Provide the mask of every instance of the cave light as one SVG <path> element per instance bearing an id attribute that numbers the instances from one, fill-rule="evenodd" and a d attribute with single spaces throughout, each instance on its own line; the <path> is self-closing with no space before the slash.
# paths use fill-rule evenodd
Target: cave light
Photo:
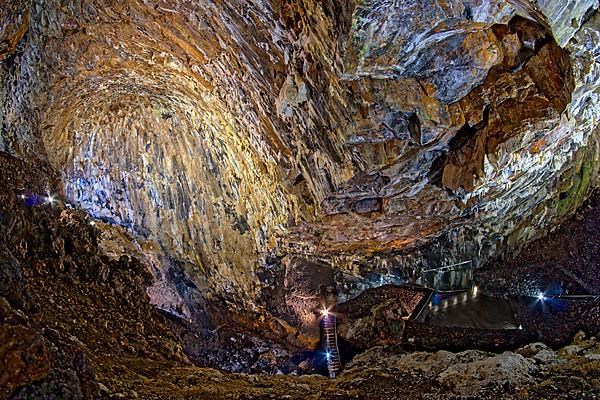
<path id="1" fill-rule="evenodd" d="M 321 310 L 321 314 L 323 318 L 327 317 L 329 314 L 329 310 L 328 308 L 324 308 Z"/>
<path id="2" fill-rule="evenodd" d="M 539 292 L 537 296 L 537 297 L 540 301 L 544 301 L 546 298 L 543 292 Z"/>
<path id="3" fill-rule="evenodd" d="M 53 204 L 55 202 L 55 198 L 51 195 L 49 193 L 45 199 L 46 203 L 49 204 Z"/>

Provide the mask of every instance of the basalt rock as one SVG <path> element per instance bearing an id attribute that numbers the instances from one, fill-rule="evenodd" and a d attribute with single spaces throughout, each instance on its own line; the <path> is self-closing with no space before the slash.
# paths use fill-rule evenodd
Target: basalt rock
<path id="1" fill-rule="evenodd" d="M 37 380 L 47 377 L 50 371 L 50 352 L 47 347 L 40 332 L 27 326 L 10 324 L 4 310 L 2 310 L 2 323 L 0 326 L 0 339 L 2 344 L 0 347 L 0 364 L 2 373 L 0 375 L 0 398 L 7 398 L 15 388 L 29 384 Z M 0 305 L 0 307 L 5 308 L 7 304 Z M 7 301 L 0 297 L 0 301 Z"/>
<path id="2" fill-rule="evenodd" d="M 384 285 L 377 288 L 369 289 L 347 302 L 335 306 L 335 312 L 338 322 L 338 335 L 356 349 L 366 349 L 378 345 L 397 344 L 402 342 L 405 323 L 412 315 L 416 316 L 428 298 L 429 294 L 425 289 L 405 286 Z"/>
<path id="3" fill-rule="evenodd" d="M 133 240 L 120 250 L 118 244 L 128 241 L 112 239 L 103 243 L 102 235 L 109 231 L 95 225 L 85 212 L 59 200 L 39 200 L 37 193 L 51 183 L 46 174 L 36 167 L 15 158 L 2 155 L 3 167 L 0 171 L 0 186 L 7 190 L 0 192 L 0 244 L 2 249 L 11 249 L 9 279 L 0 279 L 0 292 L 15 296 L 4 284 L 23 287 L 19 303 L 0 298 L 0 397 L 12 399 L 64 398 L 69 399 L 119 398 L 166 399 L 197 398 L 276 398 L 311 399 L 427 397 L 445 399 L 460 397 L 487 398 L 550 398 L 562 396 L 581 399 L 595 399 L 598 394 L 599 345 L 597 340 L 580 333 L 568 347 L 554 352 L 538 343 L 516 351 L 499 354 L 471 350 L 458 353 L 446 351 L 408 353 L 400 347 L 372 348 L 351 361 L 337 379 L 328 379 L 319 375 L 296 376 L 235 374 L 193 365 L 183 353 L 182 344 L 166 325 L 164 319 L 149 302 L 145 289 L 152 284 L 151 272 L 134 256 L 117 255 L 124 250 L 136 248 Z M 283 346 L 228 332 L 230 345 L 214 342 L 222 353 L 218 365 L 234 370 L 254 368 L 273 373 L 299 371 L 290 367 L 294 362 Z M 394 321 L 414 304 L 411 296 L 400 308 L 388 300 L 396 298 L 402 293 L 392 286 L 383 286 L 349 302 L 355 311 L 367 313 L 374 309 L 378 316 Z M 302 259 L 294 264 L 296 272 L 319 270 L 332 277 L 322 264 Z M 273 333 L 276 329 L 262 316 L 254 320 L 255 329 Z M 598 320 L 598 305 L 590 303 L 597 315 L 584 319 L 587 324 Z M 239 321 L 232 317 L 229 326 L 214 329 L 227 331 Z M 301 368 L 308 369 L 315 358 L 307 357 Z M 207 357 L 218 355 L 205 347 Z M 289 270 L 288 277 L 301 276 Z M 440 338 L 439 331 L 428 338 Z M 278 259 L 271 258 L 275 269 Z M 308 285 L 298 290 L 317 287 Z M 382 299 L 385 307 L 377 307 Z"/>
<path id="4" fill-rule="evenodd" d="M 3 2 L 0 12 L 0 61 L 10 56 L 27 32 L 29 25 L 29 9 L 27 0 L 16 0 L 18 1 Z"/>
<path id="5" fill-rule="evenodd" d="M 510 1 L 450 0 L 411 1 L 341 0 L 184 2 L 176 0 L 86 1 L 14 1 L 0 11 L 0 93 L 1 149 L 53 176 L 58 171 L 60 183 L 37 188 L 35 195 L 58 194 L 103 222 L 124 228 L 138 240 L 139 257 L 154 273 L 157 283 L 151 291 L 154 302 L 187 318 L 209 300 L 295 322 L 305 319 L 305 307 L 278 307 L 285 299 L 285 268 L 299 258 L 331 267 L 341 300 L 382 282 L 416 280 L 422 269 L 471 259 L 475 267 L 494 257 L 517 251 L 568 217 L 598 184 L 600 141 L 598 132 L 599 20 L 597 0 Z M 59 268 L 82 271 L 81 279 L 90 279 L 111 263 L 95 260 L 89 270 L 82 267 L 74 253 Z M 59 239 L 54 244 L 57 255 L 73 245 Z M 307 291 L 287 285 L 287 296 Z"/>
<path id="6" fill-rule="evenodd" d="M 285 304 L 290 310 L 291 314 L 298 317 L 297 324 L 301 330 L 311 333 L 313 337 L 319 337 L 319 320 L 322 310 L 332 307 L 335 302 L 335 297 L 330 298 L 334 284 L 334 271 L 330 266 L 298 258 L 292 260 L 286 268 L 285 283 Z"/>

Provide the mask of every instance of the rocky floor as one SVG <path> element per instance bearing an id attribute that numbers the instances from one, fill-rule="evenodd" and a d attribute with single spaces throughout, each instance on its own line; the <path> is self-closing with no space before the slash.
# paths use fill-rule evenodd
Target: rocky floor
<path id="1" fill-rule="evenodd" d="M 103 365 L 101 379 L 122 397 L 131 398 L 136 396 L 147 399 L 487 399 L 595 399 L 600 393 L 600 346 L 595 339 L 578 336 L 573 344 L 556 352 L 538 343 L 510 352 L 498 354 L 475 351 L 456 353 L 441 351 L 434 353 L 417 352 L 405 353 L 392 348 L 376 347 L 362 354 L 349 364 L 341 376 L 333 380 L 318 376 L 279 376 L 226 374 L 214 370 L 189 367 L 175 367 L 172 363 L 146 362 L 139 360 L 125 360 L 121 362 Z"/>
<path id="2" fill-rule="evenodd" d="M 471 350 L 458 353 L 439 351 L 435 353 L 418 352 L 406 353 L 394 348 L 376 347 L 358 356 L 348 365 L 340 377 L 332 380 L 319 376 L 280 376 L 227 374 L 215 370 L 176 366 L 172 363 L 146 362 L 139 359 L 126 359 L 116 363 L 114 359 L 107 359 L 101 364 L 99 378 L 115 391 L 113 397 L 136 397 L 151 399 L 321 399 L 470 399 L 494 398 L 501 399 L 595 399 L 600 393 L 600 346 L 595 338 L 585 338 L 579 334 L 573 344 L 555 352 L 539 342 L 514 351 L 497 354 Z"/>
<path id="3" fill-rule="evenodd" d="M 184 365 L 190 364 L 177 339 L 166 326 L 157 311 L 149 304 L 145 289 L 151 282 L 151 275 L 137 259 L 126 257 L 113 261 L 98 251 L 96 230 L 86 213 L 68 206 L 57 196 L 49 197 L 53 182 L 44 173 L 16 159 L 1 154 L 2 168 L 0 184 L 4 189 L 0 196 L 0 320 L 0 397 L 41 399 L 54 398 L 76 399 L 97 397 L 99 389 L 94 373 L 97 358 L 109 354 L 115 358 L 139 357 L 151 360 L 170 360 Z"/>

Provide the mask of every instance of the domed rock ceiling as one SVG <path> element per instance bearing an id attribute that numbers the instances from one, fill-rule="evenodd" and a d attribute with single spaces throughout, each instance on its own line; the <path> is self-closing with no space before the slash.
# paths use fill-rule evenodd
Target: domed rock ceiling
<path id="1" fill-rule="evenodd" d="M 409 1 L 368 0 L 230 1 L 139 0 L 16 1 L 2 7 L 0 29 L 2 149 L 20 157 L 47 161 L 62 174 L 65 196 L 99 220 L 128 229 L 160 270 L 180 269 L 203 294 L 243 304 L 247 309 L 263 310 L 284 282 L 292 289 L 306 265 L 331 266 L 337 273 L 329 279 L 344 298 L 384 279 L 414 279 L 422 269 L 468 260 L 479 265 L 546 233 L 578 207 L 598 181 L 600 146 L 598 133 L 600 56 L 597 0 L 524 1 L 466 0 Z"/>

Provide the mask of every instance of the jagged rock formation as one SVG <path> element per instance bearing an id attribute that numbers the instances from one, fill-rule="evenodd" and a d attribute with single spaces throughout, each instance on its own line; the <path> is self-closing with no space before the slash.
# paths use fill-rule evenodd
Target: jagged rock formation
<path id="1" fill-rule="evenodd" d="M 593 100 L 582 102 L 597 87 L 596 62 L 591 38 L 596 35 L 592 4 L 574 14 L 573 21 L 580 21 L 585 13 L 587 24 L 573 38 L 557 37 L 558 42 L 569 43 L 570 56 L 558 48 L 543 25 L 515 18 L 508 2 L 438 2 L 434 6 L 413 2 L 396 3 L 372 1 L 361 3 L 354 14 L 344 77 L 351 80 L 353 90 L 364 99 L 348 142 L 361 156 L 364 171 L 327 199 L 323 206 L 329 215 L 315 224 L 302 226 L 296 237 L 304 252 L 325 255 L 349 275 L 347 291 L 355 291 L 366 283 L 354 278 L 375 272 L 371 285 L 379 279 L 418 275 L 418 269 L 472 259 L 475 264 L 513 249 L 542 234 L 549 220 L 558 220 L 593 186 L 598 165 L 597 119 L 586 117 L 594 113 Z M 585 56 L 584 46 L 592 51 Z"/>
<path id="2" fill-rule="evenodd" d="M 124 257 L 112 261 L 98 249 L 97 240 L 98 233 L 85 211 L 66 208 L 57 203 L 47 204 L 46 197 L 35 194 L 52 190 L 59 182 L 37 166 L 0 153 L 1 166 L 0 184 L 4 189 L 0 198 L 0 398 L 28 399 L 57 397 L 70 399 L 97 398 L 100 391 L 93 371 L 108 348 L 115 357 L 142 356 L 154 360 L 170 360 L 185 364 L 190 364 L 179 343 L 147 300 L 145 290 L 152 278 L 146 267 L 134 258 Z"/>
<path id="3" fill-rule="evenodd" d="M 125 227 L 139 239 L 141 252 L 155 264 L 155 276 L 165 280 L 162 293 L 177 292 L 175 304 L 190 318 L 194 296 L 223 299 L 253 311 L 269 310 L 295 323 L 308 317 L 297 314 L 282 288 L 298 259 L 326 263 L 335 270 L 334 279 L 338 291 L 348 297 L 388 276 L 400 280 L 417 276 L 419 269 L 471 258 L 476 265 L 511 251 L 544 234 L 576 209 L 598 182 L 600 145 L 598 131 L 599 42 L 597 0 L 524 1 L 438 0 L 425 1 L 341 0 L 187 2 L 174 0 L 88 1 L 14 1 L 0 9 L 0 93 L 1 149 L 46 169 L 48 163 L 61 174 L 63 196 L 101 220 Z M 173 281 L 165 271 L 176 271 L 188 285 Z M 170 302 L 156 294 L 155 302 Z"/>
<path id="4" fill-rule="evenodd" d="M 420 310 L 419 306 L 425 304 L 431 294 L 424 289 L 420 290 L 414 288 L 385 285 L 374 289 L 368 289 L 353 299 L 335 307 L 335 312 L 338 317 L 338 335 L 355 348 L 364 349 L 389 343 L 391 338 L 402 340 L 405 323 L 414 313 L 415 317 Z"/>
<path id="5" fill-rule="evenodd" d="M 81 210 L 36 194 L 59 186 L 59 180 L 37 166 L 1 153 L 0 185 L 5 190 L 0 193 L 0 398 L 13 400 L 47 398 L 92 399 L 140 398 L 144 399 L 221 398 L 281 398 L 304 399 L 372 398 L 385 399 L 431 397 L 451 399 L 460 396 L 507 398 L 551 398 L 560 395 L 582 399 L 594 399 L 599 393 L 600 348 L 596 339 L 579 334 L 569 346 L 555 351 L 539 343 L 499 354 L 473 350 L 456 353 L 445 351 L 407 353 L 399 347 L 374 348 L 356 357 L 335 381 L 319 376 L 278 376 L 235 374 L 194 366 L 183 352 L 181 344 L 168 328 L 164 319 L 149 303 L 145 291 L 153 278 L 138 258 L 122 256 L 116 259 L 99 245 L 106 231 Z M 278 348 L 258 343 L 260 353 L 243 360 L 256 344 L 245 342 L 239 347 L 221 345 L 224 352 L 221 367 L 231 367 L 225 363 L 275 365 Z M 368 291 L 367 301 L 355 300 L 360 315 L 381 299 L 375 291 Z M 393 313 L 390 320 L 395 321 L 398 309 L 388 304 L 376 310 Z M 384 291 L 392 294 L 397 290 L 388 286 Z M 263 330 L 267 324 L 263 321 L 256 321 Z M 599 306 L 592 306 L 597 319 Z M 229 339 L 239 340 L 240 336 L 231 335 Z M 411 296 L 405 304 L 415 303 Z"/>
<path id="6" fill-rule="evenodd" d="M 29 9 L 26 0 L 18 0 L 20 1 L 3 2 L 0 12 L 0 60 L 3 60 L 11 54 L 28 30 L 29 20 Z"/>

